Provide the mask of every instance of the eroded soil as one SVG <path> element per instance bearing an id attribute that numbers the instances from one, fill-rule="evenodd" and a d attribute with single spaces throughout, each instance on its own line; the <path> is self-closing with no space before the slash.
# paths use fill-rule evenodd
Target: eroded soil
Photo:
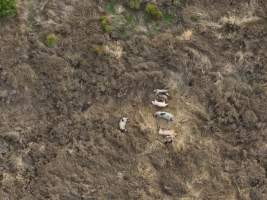
<path id="1" fill-rule="evenodd" d="M 119 14 L 111 14 L 106 9 L 111 1 L 93 0 L 20 0 L 18 6 L 18 15 L 13 18 L 0 19 L 0 200 L 91 200 L 95 199 L 196 200 L 267 200 L 267 129 L 266 125 L 267 119 L 267 0 L 187 0 L 176 7 L 172 5 L 172 1 L 156 1 L 160 9 L 174 12 L 170 22 L 152 22 L 143 20 L 144 4 L 139 11 L 130 10 L 124 1 L 117 1 L 117 5 L 122 5 L 126 12 L 131 13 L 138 19 L 129 29 L 107 33 L 101 29 L 100 17 L 104 15 L 116 15 L 119 22 L 123 17 Z M 167 110 L 176 116 L 173 124 L 159 126 L 168 126 L 175 130 L 177 134 L 172 144 L 165 144 L 157 131 L 157 123 L 153 115 L 157 109 L 150 104 L 154 97 L 154 88 L 168 88 L 171 96 Z M 60 40 L 54 48 L 48 48 L 45 43 L 45 37 L 51 33 L 55 33 Z M 129 117 L 128 130 L 125 134 L 118 129 L 118 121 L 123 115 Z"/>

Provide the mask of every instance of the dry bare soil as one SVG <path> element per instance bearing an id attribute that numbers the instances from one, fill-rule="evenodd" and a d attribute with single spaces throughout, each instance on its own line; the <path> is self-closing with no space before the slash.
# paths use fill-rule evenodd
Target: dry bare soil
<path id="1" fill-rule="evenodd" d="M 0 19 L 0 200 L 124 200 L 128 199 L 145 200 L 267 200 L 267 194 L 267 13 L 267 0 L 220 0 L 154 1 L 164 13 L 163 20 L 147 20 L 144 2 L 138 10 L 128 8 L 127 1 L 81 0 L 19 0 L 17 16 Z M 175 115 L 175 121 L 168 125 L 178 134 L 172 143 L 166 145 L 157 132 L 157 123 L 152 114 L 157 110 L 151 104 L 154 88 L 168 88 L 171 96 L 167 110 Z M 124 133 L 118 130 L 118 121 L 123 115 L 129 118 L 128 131 Z M 54 33 L 58 40 L 54 47 L 46 47 L 46 36 Z M 107 32 L 103 31 L 103 15 L 109 19 L 113 29 Z"/>

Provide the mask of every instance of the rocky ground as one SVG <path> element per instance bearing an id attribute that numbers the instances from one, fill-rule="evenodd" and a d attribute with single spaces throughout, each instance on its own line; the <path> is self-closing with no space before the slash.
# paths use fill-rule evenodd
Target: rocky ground
<path id="1" fill-rule="evenodd" d="M 100 199 L 191 200 L 267 200 L 267 194 L 267 51 L 267 0 L 158 0 L 154 1 L 163 14 L 162 20 L 149 19 L 146 13 L 144 0 L 139 9 L 130 9 L 127 1 L 81 0 L 19 0 L 17 16 L 0 19 L 0 200 L 96 200 Z M 174 114 L 175 120 L 169 126 L 176 131 L 177 135 L 172 143 L 166 144 L 157 131 L 158 124 L 153 115 L 157 109 L 150 104 L 154 97 L 154 88 L 168 88 L 170 92 L 169 106 L 165 110 Z M 118 122 L 122 116 L 128 117 L 127 132 L 121 132 L 118 128 Z M 46 40 L 49 34 L 56 36 L 56 44 L 49 48 Z M 103 16 L 108 20 L 108 25 L 113 29 L 107 31 L 103 25 Z"/>

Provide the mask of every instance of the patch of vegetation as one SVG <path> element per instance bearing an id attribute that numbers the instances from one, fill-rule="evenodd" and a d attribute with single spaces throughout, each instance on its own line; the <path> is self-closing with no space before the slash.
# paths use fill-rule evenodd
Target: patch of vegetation
<path id="1" fill-rule="evenodd" d="M 112 30 L 111 19 L 107 16 L 102 16 L 100 19 L 100 21 L 101 27 L 104 32 L 111 32 Z"/>
<path id="2" fill-rule="evenodd" d="M 151 23 L 147 26 L 148 30 L 147 34 L 146 35 L 150 37 L 152 37 L 158 34 L 159 34 L 162 29 L 160 28 L 162 28 L 158 22 L 155 22 Z"/>
<path id="3" fill-rule="evenodd" d="M 148 3 L 146 7 L 146 13 L 152 18 L 158 20 L 162 18 L 163 16 L 162 12 L 160 10 L 157 5 L 152 3 Z"/>
<path id="4" fill-rule="evenodd" d="M 105 7 L 108 14 L 100 18 L 100 25 L 103 31 L 107 33 L 111 33 L 114 38 L 126 39 L 132 35 L 138 32 L 142 32 L 141 27 L 145 25 L 145 29 L 149 30 L 155 34 L 159 32 L 165 27 L 171 26 L 175 21 L 177 17 L 176 12 L 177 8 L 175 6 L 171 6 L 172 9 L 162 9 L 155 3 L 146 3 L 144 10 L 142 7 L 142 0 L 127 0 L 125 9 L 119 2 L 121 2 L 116 0 L 108 1 Z M 118 12 L 118 8 L 120 8 L 120 5 L 124 11 L 122 12 Z M 141 12 L 141 8 L 143 11 L 145 12 Z M 185 2 L 181 0 L 180 2 Z"/>
<path id="5" fill-rule="evenodd" d="M 111 0 L 108 4 L 107 2 L 106 9 L 105 7 L 106 12 L 114 14 L 116 11 L 115 7 L 116 5 L 116 1 L 115 0 Z"/>
<path id="6" fill-rule="evenodd" d="M 129 7 L 132 9 L 136 9 L 136 10 L 140 9 L 141 4 L 141 0 L 130 0 L 129 3 Z"/>
<path id="7" fill-rule="evenodd" d="M 55 47 L 57 44 L 59 40 L 57 36 L 54 34 L 49 34 L 48 36 L 47 34 L 46 41 L 46 45 L 50 48 Z"/>
<path id="8" fill-rule="evenodd" d="M 186 0 L 172 0 L 173 5 L 179 7 L 181 7 L 185 5 L 186 4 Z"/>
<path id="9" fill-rule="evenodd" d="M 170 24 L 172 24 L 174 22 L 175 16 L 173 14 L 169 14 L 167 13 L 163 15 L 163 19 L 165 23 Z"/>
<path id="10" fill-rule="evenodd" d="M 200 17 L 196 15 L 194 15 L 190 17 L 191 21 L 196 22 L 198 22 L 200 19 Z"/>
<path id="11" fill-rule="evenodd" d="M 136 26 L 138 22 L 136 17 L 133 15 L 128 13 L 124 16 L 118 17 L 116 19 L 116 27 L 115 31 L 117 32 L 117 36 L 122 39 L 125 39 L 129 37 L 133 31 L 133 30 Z M 120 26 L 117 25 L 121 24 L 120 25 Z"/>
<path id="12" fill-rule="evenodd" d="M 10 16 L 14 16 L 16 13 L 16 0 L 0 0 L 0 17 Z"/>
<path id="13" fill-rule="evenodd" d="M 130 26 L 131 27 L 136 25 L 137 24 L 137 20 L 135 16 L 131 15 L 128 15 L 125 17 L 127 22 L 127 26 Z"/>
<path id="14" fill-rule="evenodd" d="M 126 39 L 132 31 L 136 24 L 135 19 L 136 18 L 132 15 L 128 14 L 126 16 L 122 15 L 116 15 L 114 16 L 114 20 L 112 24 L 114 27 L 113 32 L 114 36 L 122 39 Z"/>
<path id="15" fill-rule="evenodd" d="M 112 22 L 111 24 L 113 28 L 113 30 L 118 30 L 125 29 L 127 26 L 127 21 L 124 15 L 113 15 L 112 18 Z"/>

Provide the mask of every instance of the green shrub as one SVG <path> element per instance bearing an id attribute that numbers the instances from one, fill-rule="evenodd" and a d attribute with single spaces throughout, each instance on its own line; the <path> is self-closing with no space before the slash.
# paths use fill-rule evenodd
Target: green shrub
<path id="1" fill-rule="evenodd" d="M 48 36 L 47 34 L 46 41 L 46 45 L 51 48 L 56 46 L 58 42 L 58 37 L 54 34 L 49 34 Z"/>
<path id="2" fill-rule="evenodd" d="M 0 17 L 9 16 L 15 15 L 16 13 L 16 0 L 0 0 Z"/>
<path id="3" fill-rule="evenodd" d="M 141 1 L 142 0 L 130 0 L 129 3 L 129 7 L 132 9 L 136 9 L 136 10 L 140 9 Z"/>
<path id="4" fill-rule="evenodd" d="M 168 24 L 172 24 L 174 22 L 175 18 L 176 17 L 172 14 L 164 14 L 163 17 L 164 22 Z"/>
<path id="5" fill-rule="evenodd" d="M 105 9 L 107 13 L 111 13 L 114 14 L 115 12 L 115 10 L 116 0 L 110 0 L 112 1 L 108 2 Z"/>
<path id="6" fill-rule="evenodd" d="M 107 32 L 111 32 L 112 30 L 111 20 L 106 16 L 102 16 L 100 19 L 101 29 L 102 27 L 103 31 Z"/>
<path id="7" fill-rule="evenodd" d="M 156 5 L 152 3 L 148 3 L 146 7 L 146 12 L 148 15 L 154 19 L 161 19 L 163 15 L 162 13 L 157 6 L 158 5 Z"/>

